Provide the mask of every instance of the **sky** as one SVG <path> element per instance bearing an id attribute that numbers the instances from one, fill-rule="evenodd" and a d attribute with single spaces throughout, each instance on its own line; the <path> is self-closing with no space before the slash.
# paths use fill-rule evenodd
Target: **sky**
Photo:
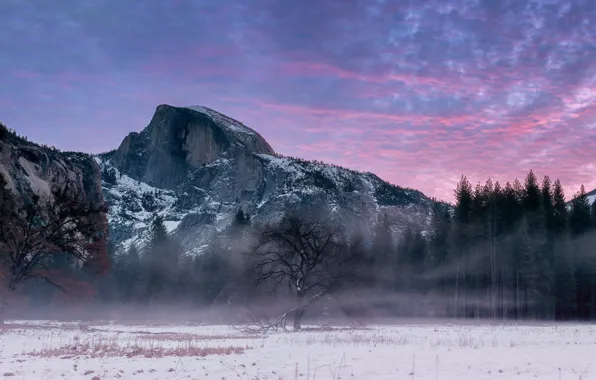
<path id="1" fill-rule="evenodd" d="M 128 133 L 144 129 L 158 104 L 207 106 L 237 119 L 259 132 L 278 153 L 325 161 L 354 169 L 373 172 L 392 183 L 421 190 L 428 195 L 451 202 L 455 184 L 463 174 L 473 181 L 523 179 L 529 170 L 561 180 L 569 198 L 583 182 L 588 190 L 596 187 L 596 9 L 595 0 L 475 0 L 155 0 L 133 1 L 105 0 L 1 0 L 0 11 L 0 120 L 29 139 L 63 149 L 98 153 L 116 148 Z"/>

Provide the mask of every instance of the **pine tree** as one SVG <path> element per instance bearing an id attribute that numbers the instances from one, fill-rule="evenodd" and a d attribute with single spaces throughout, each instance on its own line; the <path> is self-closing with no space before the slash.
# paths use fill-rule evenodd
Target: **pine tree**
<path id="1" fill-rule="evenodd" d="M 176 281 L 179 269 L 180 252 L 180 248 L 176 242 L 170 239 L 162 217 L 155 214 L 150 228 L 149 239 L 143 259 L 144 263 L 143 281 L 145 288 L 145 294 L 144 298 L 149 301 L 167 300 L 171 301 L 172 297 L 175 293 Z"/>
<path id="2" fill-rule="evenodd" d="M 538 289 L 538 270 L 536 262 L 536 248 L 533 240 L 530 234 L 530 228 L 527 217 L 523 216 L 521 223 L 518 237 L 520 264 L 521 288 L 519 289 L 518 296 L 520 298 L 523 315 L 528 318 L 533 319 L 537 317 L 536 303 L 540 301 L 541 296 Z"/>
<path id="3" fill-rule="evenodd" d="M 538 237 L 543 240 L 543 248 L 539 253 L 537 264 L 540 276 L 539 281 L 539 289 L 543 298 L 543 302 L 540 312 L 545 319 L 553 319 L 555 316 L 555 252 L 555 241 L 553 224 L 554 218 L 554 214 L 552 190 L 552 184 L 549 176 L 546 175 L 543 179 L 541 190 L 541 212 L 544 224 Z"/>
<path id="4" fill-rule="evenodd" d="M 596 200 L 593 200 L 591 206 L 591 210 L 592 224 L 593 228 L 596 228 Z"/>
<path id="5" fill-rule="evenodd" d="M 542 209 L 545 217 L 546 227 L 550 234 L 553 230 L 554 207 L 553 190 L 551 180 L 549 176 L 545 176 L 542 183 L 541 192 Z"/>
<path id="6" fill-rule="evenodd" d="M 466 224 L 471 221 L 473 206 L 473 191 L 471 185 L 466 176 L 462 176 L 454 192 L 456 205 L 455 203 L 454 216 L 457 221 L 461 223 Z"/>
<path id="7" fill-rule="evenodd" d="M 213 303 L 220 294 L 229 280 L 229 264 L 225 262 L 220 252 L 215 249 L 211 249 L 196 259 L 197 273 L 199 281 L 198 291 L 199 291 L 204 301 L 208 304 Z"/>
<path id="8" fill-rule="evenodd" d="M 149 249 L 156 249 L 161 244 L 168 242 L 168 233 L 164 223 L 163 217 L 157 214 L 155 214 L 153 218 L 150 230 L 149 245 Z"/>
<path id="9" fill-rule="evenodd" d="M 411 292 L 421 292 L 424 288 L 423 274 L 425 270 L 426 259 L 425 254 L 427 251 L 426 246 L 426 242 L 420 230 L 417 226 L 408 226 L 404 232 L 398 246 L 398 262 L 399 274 L 397 283 L 399 288 Z"/>
<path id="10" fill-rule="evenodd" d="M 501 185 L 497 182 L 493 185 L 492 180 L 488 179 L 483 188 L 483 196 L 486 203 L 485 207 L 484 226 L 484 241 L 483 245 L 485 250 L 483 258 L 481 283 L 484 289 L 486 295 L 488 312 L 491 318 L 496 318 L 496 306 L 498 292 L 497 285 L 499 270 L 498 250 L 499 240 L 498 240 L 501 227 L 501 217 L 498 211 L 498 205 L 502 200 Z"/>
<path id="11" fill-rule="evenodd" d="M 395 281 L 394 278 L 395 269 L 391 260 L 394 251 L 390 223 L 387 213 L 384 213 L 382 217 L 379 217 L 374 231 L 373 240 L 371 251 L 373 263 L 373 270 L 375 274 L 377 285 L 383 287 L 387 287 Z"/>
<path id="12" fill-rule="evenodd" d="M 505 188 L 502 188 L 499 182 L 495 182 L 493 197 L 493 237 L 491 247 L 491 252 L 492 256 L 491 261 L 492 270 L 491 299 L 491 317 L 494 319 L 500 317 L 505 319 L 507 310 L 506 305 L 507 301 L 506 299 L 508 292 L 507 285 L 511 269 L 508 263 L 508 257 L 505 250 L 508 236 L 506 233 L 506 201 Z"/>
<path id="13" fill-rule="evenodd" d="M 236 225 L 241 226 L 250 225 L 250 216 L 243 211 L 242 208 L 239 208 L 235 216 L 235 220 L 234 220 Z"/>
<path id="14" fill-rule="evenodd" d="M 524 210 L 528 213 L 534 213 L 539 211 L 541 206 L 541 190 L 536 177 L 532 170 L 530 171 L 526 177 L 524 185 L 523 194 L 523 200 Z"/>
<path id="15" fill-rule="evenodd" d="M 449 256 L 455 271 L 453 282 L 454 317 L 462 317 L 466 312 L 466 306 L 469 282 L 469 263 L 471 251 L 472 233 L 473 191 L 471 185 L 466 176 L 462 176 L 454 192 L 455 197 L 454 214 L 452 226 L 449 236 Z"/>
<path id="16" fill-rule="evenodd" d="M 577 283 L 578 290 L 577 299 L 577 305 L 579 317 L 585 319 L 596 317 L 596 261 L 592 256 L 593 243 L 586 234 L 591 230 L 591 223 L 590 206 L 588 198 L 583 185 L 581 185 L 579 192 L 576 193 L 571 203 L 571 207 L 569 219 L 569 226 L 572 239 L 572 248 L 575 254 L 574 259 L 576 266 L 575 276 Z"/>
<path id="17" fill-rule="evenodd" d="M 575 277 L 575 268 L 573 260 L 571 256 L 571 246 L 568 237 L 568 214 L 565 195 L 560 181 L 557 179 L 554 183 L 552 190 L 552 227 L 549 233 L 553 236 L 554 242 L 554 261 L 555 311 L 555 315 L 557 319 L 569 319 L 576 315 L 576 295 L 577 289 Z"/>
<path id="18" fill-rule="evenodd" d="M 590 229 L 591 221 L 591 214 L 589 201 L 583 185 L 581 185 L 580 189 L 574 196 L 571 202 L 571 209 L 569 222 L 570 224 L 570 229 L 572 236 L 578 236 L 584 234 Z"/>
<path id="19" fill-rule="evenodd" d="M 530 253 L 536 255 L 528 262 L 532 262 L 533 270 L 531 282 L 526 281 L 526 286 L 531 286 L 530 292 L 532 296 L 533 305 L 532 310 L 533 317 L 551 318 L 554 307 L 552 301 L 551 293 L 552 289 L 552 273 L 550 251 L 549 244 L 547 238 L 547 219 L 546 212 L 551 213 L 550 188 L 550 179 L 546 177 L 541 188 L 533 171 L 530 171 L 525 180 L 523 197 L 524 217 L 526 220 L 531 249 L 526 251 L 526 255 Z M 523 264 L 528 260 L 524 259 Z"/>
<path id="20" fill-rule="evenodd" d="M 451 216 L 448 207 L 437 202 L 434 205 L 431 212 L 430 231 L 428 239 L 428 251 L 427 258 L 428 262 L 427 267 L 431 269 L 436 274 L 436 278 L 432 279 L 434 284 L 441 292 L 445 290 L 445 287 L 448 282 L 446 278 L 446 268 L 448 264 L 449 256 L 448 257 L 449 232 L 451 225 Z"/>
<path id="21" fill-rule="evenodd" d="M 516 230 L 517 224 L 523 213 L 523 207 L 521 201 L 522 200 L 521 195 L 523 191 L 521 188 L 521 184 L 516 179 L 514 183 L 507 182 L 503 192 L 503 201 L 502 199 L 503 207 L 502 212 L 504 231 L 510 233 Z"/>
<path id="22" fill-rule="evenodd" d="M 183 302 L 188 305 L 197 306 L 199 301 L 203 301 L 199 295 L 199 283 L 200 277 L 196 269 L 195 263 L 196 259 L 194 256 L 183 256 L 180 261 L 180 270 L 178 274 L 176 288 Z"/>
<path id="23" fill-rule="evenodd" d="M 568 219 L 568 215 L 566 201 L 564 192 L 560 181 L 557 179 L 554 184 L 552 191 L 552 232 L 558 237 L 563 234 L 567 234 Z"/>
<path id="24" fill-rule="evenodd" d="M 567 234 L 563 234 L 556 240 L 554 249 L 555 251 L 554 265 L 555 309 L 555 315 L 556 319 L 564 320 L 568 320 L 576 317 L 577 313 L 577 284 L 575 274 L 576 271 L 573 259 L 570 254 L 572 248 Z"/>
<path id="25" fill-rule="evenodd" d="M 123 300 L 126 302 L 131 302 L 139 297 L 139 284 L 141 272 L 140 257 L 137 246 L 133 242 L 130 246 L 126 253 L 122 255 L 121 262 L 122 277 L 121 277 L 120 281 L 123 291 Z"/>

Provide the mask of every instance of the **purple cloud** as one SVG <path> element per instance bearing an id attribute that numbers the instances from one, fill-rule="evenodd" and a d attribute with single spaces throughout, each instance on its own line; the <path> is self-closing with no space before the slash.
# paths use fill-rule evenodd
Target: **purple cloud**
<path id="1" fill-rule="evenodd" d="M 596 170 L 592 157 L 596 140 L 596 8 L 591 1 L 433 0 L 423 1 L 343 0 L 284 2 L 269 0 L 212 2 L 204 0 L 125 2 L 82 2 L 66 0 L 59 5 L 28 1 L 7 1 L 0 3 L 3 30 L 0 46 L 0 120 L 31 138 L 65 149 L 98 152 L 116 148 L 126 133 L 143 129 L 157 104 L 204 104 L 240 120 L 259 131 L 281 153 L 328 161 L 357 169 L 371 171 L 396 184 L 418 188 L 430 195 L 451 201 L 454 183 L 465 173 L 473 181 L 484 181 L 488 176 L 500 182 L 523 176 L 530 170 L 561 179 L 569 196 L 583 182 L 587 188 L 596 188 Z"/>

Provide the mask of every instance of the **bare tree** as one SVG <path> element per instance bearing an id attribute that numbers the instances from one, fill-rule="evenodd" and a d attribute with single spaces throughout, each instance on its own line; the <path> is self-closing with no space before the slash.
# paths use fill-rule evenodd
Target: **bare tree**
<path id="1" fill-rule="evenodd" d="M 0 278 L 2 287 L 0 291 L 0 324 L 7 301 L 8 294 L 15 291 L 27 280 L 34 278 L 42 279 L 63 291 L 66 291 L 60 284 L 59 273 L 52 269 L 52 263 L 59 257 L 69 257 L 79 264 L 101 270 L 107 270 L 109 266 L 107 259 L 107 222 L 105 214 L 107 210 L 106 204 L 99 204 L 86 200 L 77 190 L 67 185 L 52 188 L 52 196 L 45 197 L 33 196 L 31 200 L 21 206 L 9 189 L 5 189 L 5 179 L 0 174 Z"/>
<path id="2" fill-rule="evenodd" d="M 303 317 L 308 306 L 319 299 L 336 291 L 350 283 L 358 280 L 357 265 L 363 258 L 362 250 L 347 242 L 346 236 L 337 224 L 294 214 L 284 216 L 278 224 L 265 226 L 259 230 L 256 247 L 250 255 L 254 266 L 257 284 L 271 284 L 274 291 L 281 285 L 287 286 L 295 301 L 294 305 L 273 322 L 278 326 L 285 328 L 287 317 L 293 316 L 293 330 L 300 330 Z"/>

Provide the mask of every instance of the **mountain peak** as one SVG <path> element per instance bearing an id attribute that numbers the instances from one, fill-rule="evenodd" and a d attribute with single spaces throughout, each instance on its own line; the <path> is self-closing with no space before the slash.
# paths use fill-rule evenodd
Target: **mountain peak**
<path id="1" fill-rule="evenodd" d="M 211 121 L 214 125 L 220 129 L 233 140 L 244 145 L 250 150 L 256 153 L 274 154 L 275 152 L 263 137 L 257 132 L 239 121 L 208 107 L 199 105 L 193 105 L 180 107 L 166 104 L 162 104 L 157 107 L 154 117 L 158 114 L 171 115 L 174 113 L 179 113 L 183 114 L 192 110 L 190 118 L 196 120 L 198 115 L 199 118 L 206 118 Z"/>
<path id="2" fill-rule="evenodd" d="M 432 201 L 418 191 L 394 186 L 369 173 L 363 173 L 336 166 L 276 154 L 266 141 L 255 131 L 242 123 L 207 107 L 201 106 L 178 107 L 163 104 L 158 106 L 148 126 L 140 133 L 129 134 L 115 152 L 98 157 L 98 161 L 105 173 L 104 192 L 110 205 L 110 219 L 114 243 L 125 246 L 132 241 L 143 242 L 152 214 L 162 216 L 170 232 L 174 234 L 188 253 L 201 253 L 212 239 L 227 228 L 240 208 L 251 217 L 254 223 L 268 223 L 279 219 L 289 207 L 313 211 L 341 221 L 345 226 L 362 232 L 373 227 L 379 213 L 387 213 L 394 225 L 403 226 L 412 223 L 424 224 Z"/>
<path id="3" fill-rule="evenodd" d="M 187 181 L 188 175 L 200 167 L 225 157 L 232 157 L 241 154 L 271 154 L 275 153 L 266 140 L 255 131 L 233 119 L 209 108 L 200 106 L 180 107 L 163 104 L 158 106 L 148 126 L 139 133 L 130 133 L 122 142 L 119 148 L 110 157 L 112 165 L 132 178 L 160 188 L 173 189 Z"/>

